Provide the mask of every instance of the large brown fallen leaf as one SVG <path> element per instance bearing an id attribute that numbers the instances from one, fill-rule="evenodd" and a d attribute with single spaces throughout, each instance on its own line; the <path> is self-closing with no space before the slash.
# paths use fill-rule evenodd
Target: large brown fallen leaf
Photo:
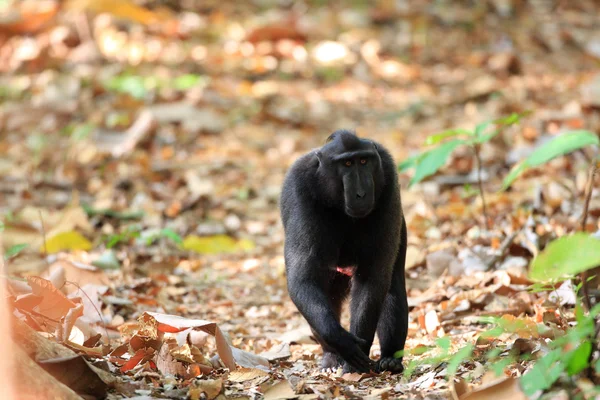
<path id="1" fill-rule="evenodd" d="M 106 393 L 108 386 L 87 363 L 82 356 L 78 355 L 73 351 L 53 341 L 42 336 L 27 325 L 19 320 L 13 318 L 13 324 L 12 335 L 13 339 L 23 350 L 26 355 L 37 362 L 49 373 L 61 382 L 78 393 L 83 393 L 98 397 L 103 397 Z"/>
<path id="2" fill-rule="evenodd" d="M 33 311 L 40 316 L 45 317 L 44 321 L 52 331 L 55 329 L 61 320 L 68 315 L 72 323 L 83 314 L 83 308 L 78 308 L 75 314 L 70 310 L 77 308 L 77 304 L 70 300 L 61 292 L 48 280 L 38 277 L 33 276 L 26 279 L 32 290 L 32 295 L 43 300 L 29 310 L 24 311 Z M 68 336 L 68 332 L 65 332 Z"/>
<path id="3" fill-rule="evenodd" d="M 511 378 L 500 378 L 500 379 L 481 386 L 475 390 L 464 394 L 460 396 L 460 400 L 527 400 L 527 397 L 521 390 L 518 379 L 510 377 Z"/>
<path id="4" fill-rule="evenodd" d="M 159 22 L 165 18 L 152 11 L 142 7 L 129 0 L 70 0 L 66 3 L 66 7 L 71 9 L 83 11 L 91 11 L 95 13 L 107 13 L 113 16 L 147 25 Z"/>
<path id="5" fill-rule="evenodd" d="M 162 332 L 177 333 L 190 328 L 201 330 L 214 336 L 216 341 L 217 349 L 219 356 L 227 368 L 231 370 L 235 370 L 236 366 L 232 351 L 222 332 L 216 323 L 203 320 L 187 319 L 179 316 L 150 312 L 144 314 L 155 320 L 158 324 L 157 329 Z"/>
<path id="6" fill-rule="evenodd" d="M 14 374 L 16 378 L 15 381 L 15 388 L 20 396 L 5 397 L 1 389 L 0 392 L 3 394 L 2 399 L 21 399 L 25 400 L 46 399 L 81 400 L 81 397 L 66 385 L 60 382 L 31 359 L 27 355 L 19 346 L 14 346 L 14 350 L 19 362 L 15 366 Z"/>
<path id="7" fill-rule="evenodd" d="M 270 350 L 259 354 L 261 356 L 270 361 L 282 360 L 291 357 L 290 347 L 289 343 L 281 343 L 281 344 L 273 346 Z"/>
<path id="8" fill-rule="evenodd" d="M 3 357 L 0 363 L 0 398 L 11 400 L 16 399 L 16 383 L 15 376 L 17 361 L 15 354 L 16 347 L 12 340 L 0 340 L 0 353 Z M 0 337 L 5 338 L 10 337 L 10 318 L 11 312 L 9 309 L 7 301 L 0 301 Z M 2 234 L 0 231 L 0 274 L 6 276 L 3 247 L 2 242 Z M 3 283 L 0 287 L 0 299 L 6 299 L 8 295 L 7 288 Z M 23 368 L 23 363 L 18 367 Z"/>
<path id="9" fill-rule="evenodd" d="M 239 383 L 248 381 L 269 376 L 269 374 L 262 370 L 254 368 L 241 368 L 235 371 L 234 371 L 229 374 L 228 379 L 231 382 L 235 382 Z"/>
<path id="10" fill-rule="evenodd" d="M 232 346 L 231 348 L 234 359 L 236 363 L 242 367 L 251 368 L 258 368 L 263 370 L 268 371 L 270 367 L 269 362 L 266 358 L 234 347 Z"/>
<path id="11" fill-rule="evenodd" d="M 298 397 L 298 396 L 292 389 L 290 385 L 286 379 L 275 384 L 265 391 L 264 396 L 264 400 L 289 399 L 294 399 Z"/>
<path id="12" fill-rule="evenodd" d="M 52 24 L 54 17 L 59 9 L 59 4 L 54 1 L 41 1 L 37 2 L 22 2 L 13 4 L 9 7 L 4 7 L 0 16 L 0 33 L 5 33 L 11 35 L 33 34 L 36 33 Z"/>
<path id="13" fill-rule="evenodd" d="M 198 400 L 202 398 L 203 393 L 208 400 L 214 399 L 218 396 L 221 391 L 223 387 L 223 383 L 221 379 L 204 379 L 200 380 L 195 380 L 190 387 L 188 392 L 188 396 L 193 400 Z"/>

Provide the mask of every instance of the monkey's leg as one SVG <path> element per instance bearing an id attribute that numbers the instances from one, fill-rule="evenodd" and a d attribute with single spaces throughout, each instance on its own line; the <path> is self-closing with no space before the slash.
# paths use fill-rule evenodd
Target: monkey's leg
<path id="1" fill-rule="evenodd" d="M 386 294 L 387 287 L 385 274 L 379 275 L 372 274 L 368 279 L 361 279 L 357 276 L 354 277 L 351 290 L 351 321 L 350 332 L 365 341 L 361 348 L 368 357 L 373 342 L 378 322 L 383 306 Z M 354 371 L 347 363 L 344 366 L 344 372 Z"/>
<path id="2" fill-rule="evenodd" d="M 349 293 L 350 287 L 350 277 L 336 272 L 331 284 L 330 291 L 330 296 L 332 307 L 339 324 L 343 305 L 343 304 Z M 323 346 L 324 353 L 321 365 L 322 368 L 337 368 L 342 365 L 343 359 L 331 348 L 327 346 Z"/>
<path id="3" fill-rule="evenodd" d="M 286 258 L 288 291 L 293 302 L 312 328 L 317 332 L 320 339 L 330 347 L 350 365 L 358 371 L 367 372 L 372 368 L 372 362 L 362 349 L 365 344 L 364 340 L 345 330 L 336 319 L 336 316 L 331 304 L 330 291 L 330 281 L 331 277 L 321 261 L 315 256 L 305 257 L 298 257 L 291 251 L 286 250 Z"/>
<path id="4" fill-rule="evenodd" d="M 408 328 L 408 308 L 405 281 L 406 235 L 406 225 L 403 219 L 401 242 L 394 268 L 391 286 L 384 303 L 377 330 L 378 335 L 381 347 L 381 357 L 377 364 L 378 371 L 387 370 L 396 373 L 403 372 L 402 357 L 394 358 L 394 353 L 404 349 Z"/>
<path id="5" fill-rule="evenodd" d="M 329 296 L 331 301 L 331 305 L 337 321 L 340 322 L 340 318 L 343 304 L 349 293 L 350 285 L 350 277 L 339 273 L 334 273 L 329 290 Z M 337 354 L 333 348 L 329 346 L 319 337 L 317 332 L 312 328 L 313 335 L 317 338 L 323 349 L 323 356 L 321 364 L 321 368 L 325 369 L 332 368 L 334 369 L 340 367 L 344 360 Z"/>

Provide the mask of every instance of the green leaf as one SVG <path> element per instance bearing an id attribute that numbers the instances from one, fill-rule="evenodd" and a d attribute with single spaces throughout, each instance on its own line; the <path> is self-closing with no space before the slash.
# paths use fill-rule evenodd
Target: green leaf
<path id="1" fill-rule="evenodd" d="M 117 234 L 115 235 L 110 235 L 106 244 L 106 247 L 109 249 L 113 248 L 115 246 L 126 239 L 124 234 Z"/>
<path id="2" fill-rule="evenodd" d="M 173 87 L 177 90 L 184 91 L 189 89 L 205 81 L 205 78 L 202 76 L 194 74 L 185 74 L 174 79 L 173 83 Z"/>
<path id="3" fill-rule="evenodd" d="M 523 392 L 528 396 L 533 396 L 536 392 L 550 388 L 560 376 L 564 370 L 564 365 L 557 362 L 561 359 L 562 353 L 562 349 L 555 349 L 539 359 L 529 372 L 522 376 L 520 380 Z"/>
<path id="4" fill-rule="evenodd" d="M 529 166 L 536 166 L 547 162 L 557 157 L 571 152 L 589 145 L 599 145 L 600 141 L 597 135 L 591 131 L 579 130 L 565 133 L 544 144 L 534 151 L 527 159 Z"/>
<path id="5" fill-rule="evenodd" d="M 460 364 L 465 360 L 471 356 L 474 348 L 473 344 L 469 344 L 462 348 L 454 354 L 448 363 L 447 370 L 447 376 L 451 377 L 455 375 Z"/>
<path id="6" fill-rule="evenodd" d="M 513 113 L 508 116 L 499 118 L 494 121 L 495 124 L 500 125 L 512 125 L 519 122 L 522 118 L 532 113 L 530 112 L 532 111 L 526 111 L 522 113 Z"/>
<path id="7" fill-rule="evenodd" d="M 74 140 L 79 141 L 88 138 L 92 132 L 97 128 L 94 124 L 86 123 L 87 124 L 78 125 L 74 127 L 71 134 L 71 138 Z"/>
<path id="8" fill-rule="evenodd" d="M 474 143 L 481 144 L 487 142 L 496 136 L 500 133 L 500 129 L 497 129 L 489 133 L 485 133 L 487 129 L 492 123 L 492 121 L 488 121 L 477 125 L 475 129 L 475 138 Z"/>
<path id="9" fill-rule="evenodd" d="M 551 280 L 574 275 L 600 265 L 600 241 L 587 233 L 576 233 L 569 236 L 565 236 L 553 241 L 532 261 L 529 275 L 531 280 L 540 281 Z"/>
<path id="10" fill-rule="evenodd" d="M 398 171 L 403 172 L 409 169 L 416 167 L 417 164 L 419 159 L 424 155 L 422 154 L 419 154 L 412 156 L 402 162 L 398 165 Z"/>
<path id="11" fill-rule="evenodd" d="M 496 136 L 500 133 L 500 130 L 498 129 L 488 134 L 478 136 L 475 140 L 476 143 L 481 144 L 487 142 Z"/>
<path id="12" fill-rule="evenodd" d="M 436 343 L 439 347 L 447 352 L 450 350 L 451 343 L 450 338 L 446 337 L 443 337 L 436 340 Z"/>
<path id="13" fill-rule="evenodd" d="M 106 87 L 111 90 L 122 93 L 128 94 L 135 98 L 140 99 L 144 98 L 147 94 L 146 82 L 143 76 L 138 76 L 126 75 L 124 76 L 118 76 L 111 79 L 106 83 Z"/>
<path id="14" fill-rule="evenodd" d="M 27 244 L 16 244 L 7 249 L 4 256 L 5 260 L 7 260 L 17 255 L 29 245 Z"/>
<path id="15" fill-rule="evenodd" d="M 421 355 L 425 354 L 428 352 L 436 348 L 432 346 L 419 346 L 409 350 L 400 350 L 395 352 L 393 356 L 395 358 L 401 358 L 406 355 L 412 355 L 410 356 Z"/>
<path id="16" fill-rule="evenodd" d="M 492 121 L 487 121 L 476 125 L 474 133 L 477 138 L 481 137 L 488 127 L 491 125 Z"/>
<path id="17" fill-rule="evenodd" d="M 183 244 L 183 240 L 182 237 L 172 230 L 168 228 L 163 228 L 160 232 L 160 236 L 165 237 L 170 239 L 175 243 L 179 245 Z"/>
<path id="18" fill-rule="evenodd" d="M 458 128 L 460 129 L 452 129 L 435 134 L 429 136 L 426 140 L 425 145 L 433 145 L 438 143 L 447 138 L 462 135 L 472 136 L 474 134 L 467 130 Z"/>
<path id="19" fill-rule="evenodd" d="M 59 233 L 47 239 L 44 245 L 41 246 L 41 251 L 45 250 L 49 253 L 56 253 L 65 250 L 82 250 L 86 251 L 92 248 L 91 242 L 79 233 L 74 231 L 65 232 Z"/>
<path id="20" fill-rule="evenodd" d="M 415 174 L 408 185 L 411 186 L 421 181 L 427 177 L 436 173 L 447 161 L 451 153 L 459 146 L 466 143 L 464 140 L 456 139 L 444 143 L 433 149 L 423 154 L 423 156 L 418 160 L 415 171 Z"/>
<path id="21" fill-rule="evenodd" d="M 581 344 L 577 349 L 573 350 L 569 356 L 569 360 L 566 369 L 568 374 L 571 376 L 578 374 L 589 366 L 589 357 L 592 350 L 592 346 L 591 342 L 587 341 Z"/>
<path id="22" fill-rule="evenodd" d="M 505 358 L 500 359 L 491 364 L 490 365 L 491 370 L 494 372 L 495 376 L 500 376 L 504 375 L 504 371 L 512 364 L 516 362 L 515 358 L 510 356 L 505 356 Z"/>
<path id="23" fill-rule="evenodd" d="M 600 304 L 597 304 L 593 306 L 589 313 L 589 315 L 592 317 L 596 317 L 599 313 L 600 315 Z"/>
<path id="24" fill-rule="evenodd" d="M 479 335 L 482 339 L 493 338 L 497 338 L 505 332 L 503 328 L 499 326 L 496 327 L 491 329 L 483 332 Z"/>
<path id="25" fill-rule="evenodd" d="M 515 165 L 509 174 L 504 180 L 503 185 L 503 190 L 509 187 L 512 183 L 522 172 L 528 168 L 539 166 L 557 157 L 561 156 L 590 145 L 600 145 L 600 140 L 596 134 L 590 131 L 582 130 L 573 131 L 567 132 L 536 148 L 530 156 L 522 162 Z"/>

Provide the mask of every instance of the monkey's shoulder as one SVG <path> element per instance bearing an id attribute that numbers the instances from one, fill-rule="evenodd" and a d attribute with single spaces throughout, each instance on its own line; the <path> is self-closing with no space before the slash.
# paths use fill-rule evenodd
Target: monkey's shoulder
<path id="1" fill-rule="evenodd" d="M 303 189 L 313 183 L 315 178 L 315 173 L 318 167 L 318 160 L 316 154 L 316 149 L 298 158 L 289 169 L 285 178 L 283 188 L 284 192 L 294 188 L 299 188 Z"/>

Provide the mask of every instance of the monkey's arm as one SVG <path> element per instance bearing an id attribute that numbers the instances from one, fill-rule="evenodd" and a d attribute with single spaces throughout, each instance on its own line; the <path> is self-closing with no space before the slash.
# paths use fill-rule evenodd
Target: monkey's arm
<path id="1" fill-rule="evenodd" d="M 327 268 L 319 263 L 316 257 L 292 257 L 286 257 L 287 270 L 288 288 L 292 300 L 301 313 L 322 341 L 337 352 L 345 361 L 358 371 L 367 372 L 373 367 L 372 362 L 362 349 L 366 342 L 362 339 L 347 331 L 338 323 L 326 293 L 325 287 L 328 277 L 323 275 L 328 273 Z M 295 253 L 288 248 L 285 254 Z"/>

